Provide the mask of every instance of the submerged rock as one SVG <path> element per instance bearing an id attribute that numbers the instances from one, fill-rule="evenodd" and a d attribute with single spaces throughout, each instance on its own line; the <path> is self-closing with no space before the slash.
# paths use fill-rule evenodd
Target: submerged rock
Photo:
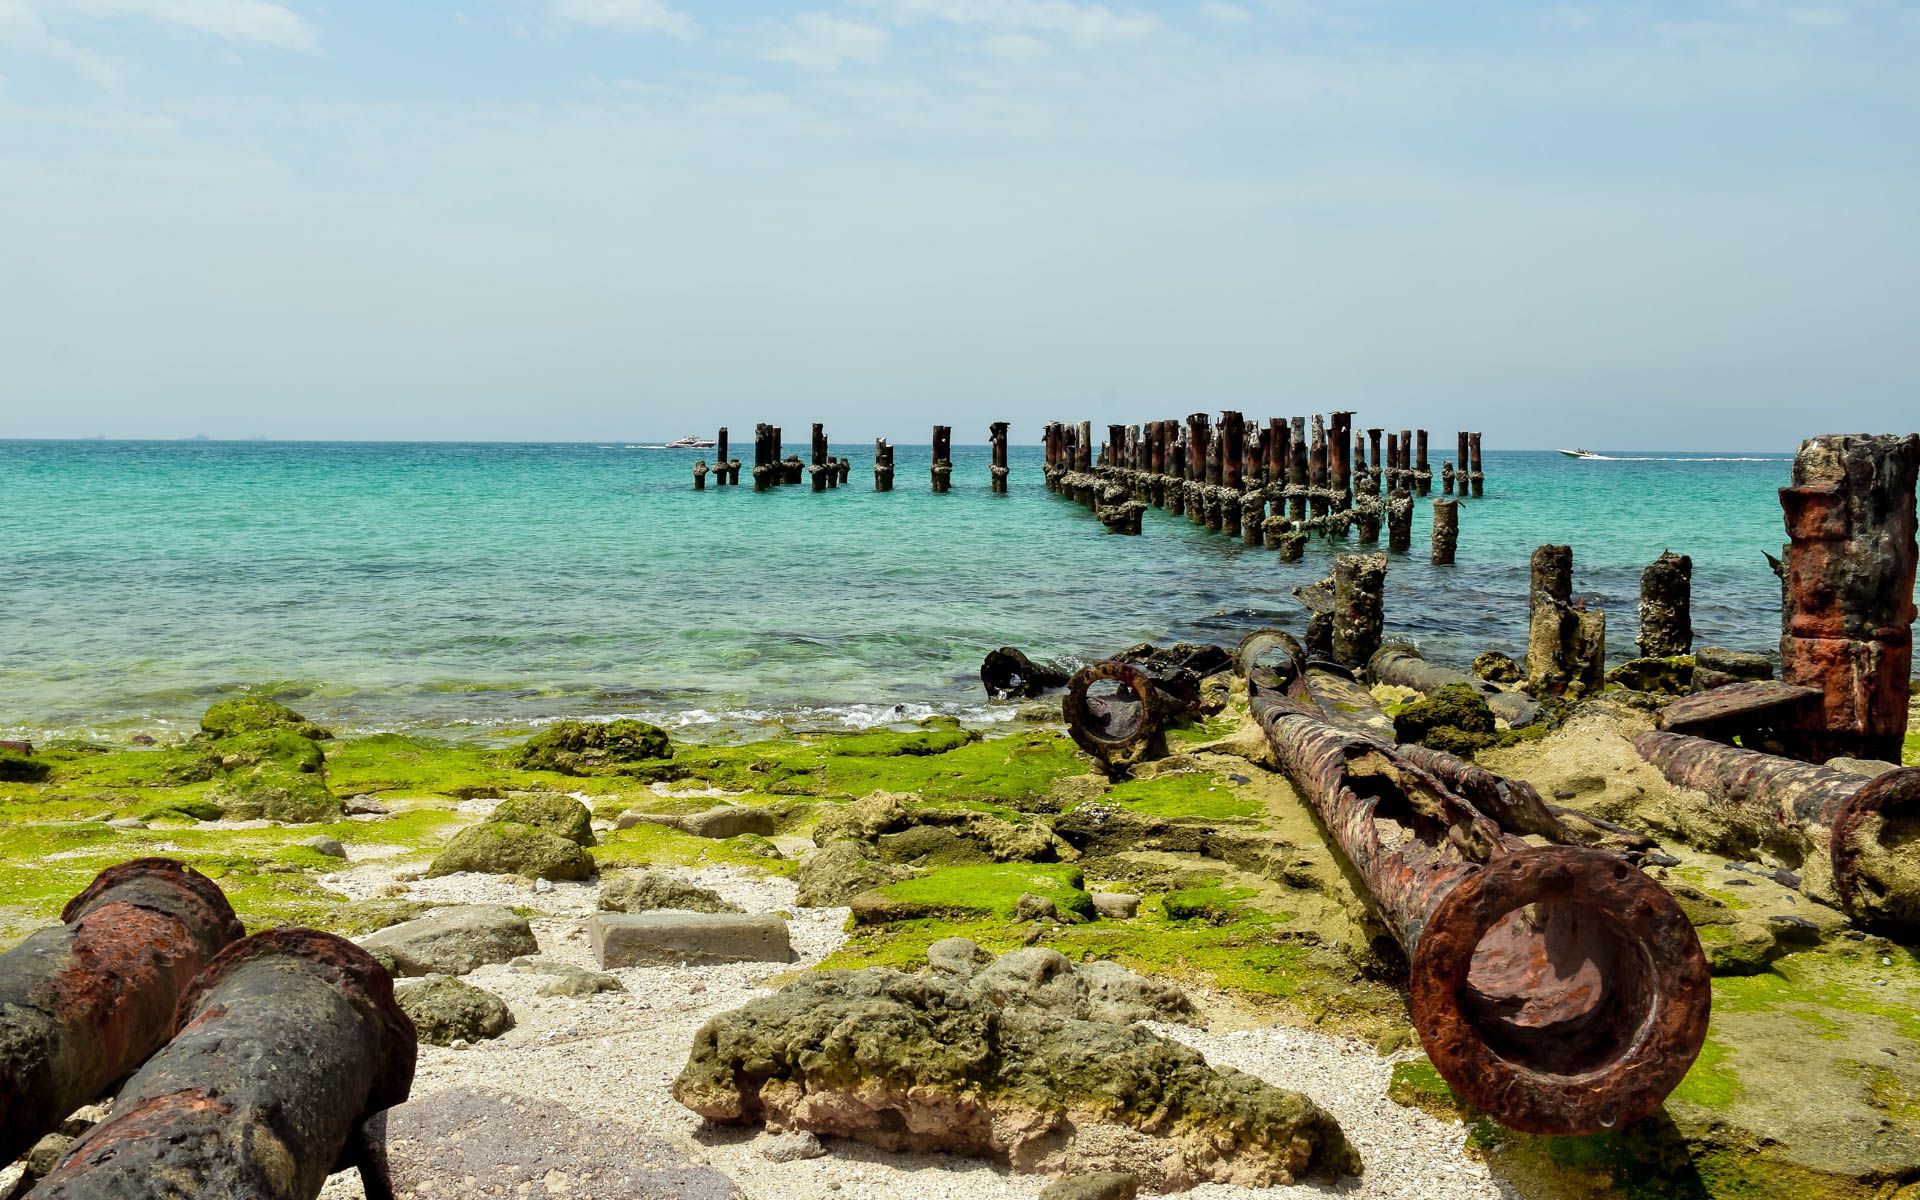
<path id="1" fill-rule="evenodd" d="M 492 993 L 450 977 L 435 977 L 426 982 L 395 990 L 395 1000 L 413 1023 L 421 1041 L 447 1047 L 456 1041 L 474 1042 L 500 1036 L 513 1026 L 513 1019 L 505 1003 Z"/>
<path id="2" fill-rule="evenodd" d="M 599 908 L 606 911 L 636 913 L 662 909 L 709 913 L 739 913 L 741 909 L 710 889 L 686 883 L 664 872 L 649 870 L 623 872 L 603 886 L 598 901 Z"/>
<path id="3" fill-rule="evenodd" d="M 961 984 L 877 969 L 815 974 L 708 1022 L 697 1035 L 688 1064 L 673 1085 L 675 1099 L 710 1120 L 849 1137 L 889 1150 L 950 1152 L 991 1158 L 1024 1173 L 1059 1173 L 1128 1167 L 1157 1189 L 1181 1189 L 1207 1180 L 1259 1187 L 1358 1172 L 1359 1161 L 1334 1119 L 1311 1100 L 1237 1071 L 1209 1067 L 1198 1052 L 1138 1027 L 1064 1019 L 996 1003 Z"/>
<path id="4" fill-rule="evenodd" d="M 465 905 L 437 909 L 425 916 L 395 924 L 360 939 L 360 945 L 388 965 L 393 974 L 404 977 L 434 974 L 462 975 L 489 963 L 503 963 L 539 951 L 528 921 L 507 908 L 495 905 Z"/>
<path id="5" fill-rule="evenodd" d="M 625 719 L 608 722 L 564 721 L 554 725 L 525 742 L 515 754 L 515 765 L 528 770 L 548 770 L 570 775 L 617 773 L 621 765 L 670 758 L 673 750 L 666 731 L 644 721 Z"/>
<path id="6" fill-rule="evenodd" d="M 571 796 L 548 792 L 530 792 L 511 795 L 495 807 L 486 820 L 493 822 L 508 822 L 540 828 L 584 847 L 594 846 L 595 840 L 591 825 L 592 815 L 587 806 Z"/>
<path id="7" fill-rule="evenodd" d="M 578 843 L 547 830 L 511 822 L 488 820 L 458 833 L 431 863 L 427 875 L 435 877 L 466 871 L 494 874 L 513 874 L 545 879 L 580 881 L 590 878 L 594 871 L 594 860 Z"/>

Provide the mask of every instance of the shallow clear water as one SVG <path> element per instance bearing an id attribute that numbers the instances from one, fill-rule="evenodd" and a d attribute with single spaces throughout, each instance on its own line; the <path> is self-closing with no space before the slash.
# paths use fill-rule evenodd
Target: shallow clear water
<path id="1" fill-rule="evenodd" d="M 1298 566 L 1151 509 L 1142 538 L 1108 535 L 1087 511 L 1044 490 L 1037 446 L 1015 447 L 1011 495 L 990 495 L 985 447 L 956 447 L 953 493 L 929 493 L 927 447 L 898 447 L 896 491 L 872 492 L 870 443 L 834 447 L 855 463 L 852 486 L 834 491 L 690 488 L 690 466 L 700 453 L 604 445 L 0 442 L 1 728 L 14 733 L 155 731 L 189 722 L 223 691 L 262 686 L 342 728 L 490 729 L 579 714 L 639 714 L 693 731 L 859 724 L 935 710 L 987 718 L 975 672 L 985 650 L 1012 643 L 1037 656 L 1096 655 L 1142 640 L 1234 638 L 1256 624 L 1302 625 L 1290 588 L 1324 576 L 1334 550 L 1315 544 Z M 1487 453 L 1488 496 L 1463 504 L 1458 565 L 1435 569 L 1424 560 L 1431 516 L 1422 501 L 1415 516 L 1415 553 L 1393 558 L 1386 601 L 1389 634 L 1415 638 L 1435 657 L 1463 662 L 1485 647 L 1524 648 L 1528 552 L 1542 541 L 1574 545 L 1577 588 L 1603 598 L 1613 659 L 1632 657 L 1638 570 L 1667 547 L 1694 556 L 1698 640 L 1769 652 L 1777 641 L 1779 590 L 1763 556 L 1784 541 L 1776 489 L 1787 481 L 1791 457 L 1645 456 L 1584 463 L 1549 453 Z"/>

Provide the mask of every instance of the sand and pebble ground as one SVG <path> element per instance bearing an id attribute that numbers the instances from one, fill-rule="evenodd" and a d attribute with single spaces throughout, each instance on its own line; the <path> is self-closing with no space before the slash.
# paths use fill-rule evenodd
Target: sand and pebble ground
<path id="1" fill-rule="evenodd" d="M 893 1200 L 904 1197 L 962 1200 L 1031 1200 L 1049 1180 L 1012 1174 L 986 1161 L 948 1156 L 893 1153 L 841 1139 L 825 1139 L 823 1156 L 780 1162 L 763 1156 L 769 1135 L 755 1129 L 712 1126 L 674 1102 L 668 1091 L 701 1024 L 779 986 L 792 973 L 816 965 L 844 941 L 848 909 L 797 907 L 791 881 L 738 868 L 675 869 L 683 881 L 710 888 L 748 912 L 787 912 L 797 962 L 788 968 L 752 963 L 627 968 L 610 971 L 627 990 L 582 997 L 538 996 L 542 977 L 504 964 L 481 967 L 463 978 L 507 1001 L 516 1027 L 498 1039 L 452 1049 L 423 1045 L 411 1104 L 432 1106 L 437 1094 L 465 1102 L 474 1092 L 516 1096 L 539 1102 L 537 1120 L 551 1123 L 562 1108 L 600 1138 L 656 1138 L 691 1164 L 713 1168 L 751 1200 Z M 1186 1193 L 1196 1200 L 1278 1200 L 1298 1196 L 1472 1200 L 1516 1196 L 1463 1151 L 1464 1129 L 1387 1099 L 1392 1062 L 1356 1040 L 1283 1026 L 1222 1030 L 1156 1023 L 1155 1031 L 1195 1047 L 1214 1065 L 1232 1066 L 1313 1097 L 1337 1118 L 1367 1165 L 1361 1180 L 1261 1189 L 1208 1184 Z M 531 921 L 543 958 L 595 970 L 583 920 L 597 908 L 598 884 L 559 883 L 538 894 L 508 878 L 467 874 L 406 881 L 407 872 L 368 862 L 320 881 L 353 897 L 396 894 L 437 903 L 509 903 L 543 913 Z M 488 1180 L 449 1180 L 419 1195 L 490 1195 Z M 325 1200 L 363 1200 L 358 1178 L 349 1172 L 329 1181 Z M 572 1180 L 542 1173 L 540 1188 L 548 1194 L 571 1194 Z M 1203 1011 L 1218 1006 L 1218 998 L 1195 992 Z"/>

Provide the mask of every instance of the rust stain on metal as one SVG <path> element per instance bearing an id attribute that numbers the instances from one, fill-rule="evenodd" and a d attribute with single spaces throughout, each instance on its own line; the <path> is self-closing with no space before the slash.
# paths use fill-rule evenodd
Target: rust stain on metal
<path id="1" fill-rule="evenodd" d="M 1463 1098 L 1512 1128 L 1542 1134 L 1593 1133 L 1629 1122 L 1657 1109 L 1690 1066 L 1704 1041 L 1710 1008 L 1709 969 L 1691 925 L 1665 890 L 1618 855 L 1585 847 L 1535 847 L 1519 839 L 1395 746 L 1334 726 L 1313 702 L 1296 660 L 1284 693 L 1256 687 L 1251 706 L 1285 770 L 1314 806 L 1408 956 L 1414 1021 L 1432 1063 Z"/>
<path id="2" fill-rule="evenodd" d="M 177 1001 L 198 972 L 225 946 L 241 937 L 244 931 L 215 883 L 172 860 L 146 857 L 109 868 L 63 908 L 64 926 L 38 931 L 0 959 L 0 1160 L 10 1159 L 52 1129 L 73 1110 L 94 1099 L 153 1053 L 171 1033 Z"/>
<path id="3" fill-rule="evenodd" d="M 80 1139 L 33 1193 L 38 1200 L 121 1200 L 135 1196 L 188 1196 L 201 1200 L 313 1200 L 331 1172 L 356 1161 L 355 1132 L 366 1117 L 405 1099 L 412 1084 L 417 1044 L 414 1028 L 393 999 L 391 978 L 365 951 L 334 935 L 303 929 L 277 929 L 233 943 L 209 964 L 178 1003 L 174 1039 L 126 1083 L 111 1115 Z"/>

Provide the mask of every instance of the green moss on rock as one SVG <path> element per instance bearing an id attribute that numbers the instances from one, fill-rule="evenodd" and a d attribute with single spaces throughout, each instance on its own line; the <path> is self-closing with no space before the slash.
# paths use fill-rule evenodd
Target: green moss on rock
<path id="1" fill-rule="evenodd" d="M 323 769 L 324 753 L 317 740 L 285 728 L 270 728 L 246 732 L 214 741 L 207 749 L 222 770 L 232 771 L 270 763 L 295 772 L 318 773 Z"/>
<path id="2" fill-rule="evenodd" d="M 343 811 L 340 801 L 317 775 L 288 769 L 274 762 L 227 774 L 208 795 L 207 799 L 221 808 L 229 819 L 240 820 L 265 819 L 290 824 L 310 823 L 337 820 Z"/>
<path id="3" fill-rule="evenodd" d="M 1395 738 L 1402 743 L 1420 744 L 1465 757 L 1493 743 L 1496 730 L 1495 719 L 1484 697 L 1467 684 L 1449 684 L 1402 708 L 1394 717 Z"/>
<path id="4" fill-rule="evenodd" d="M 532 826 L 565 838 L 581 846 L 593 846 L 595 839 L 591 824 L 591 814 L 587 806 L 570 796 L 546 792 L 515 794 L 498 804 L 486 820 L 493 822 L 506 822 Z"/>
<path id="5" fill-rule="evenodd" d="M 566 721 L 557 723 L 522 744 L 515 757 L 515 764 L 525 769 L 555 771 L 569 776 L 614 773 L 631 764 L 670 759 L 673 750 L 666 731 L 649 723 L 631 718 L 606 722 Z"/>
<path id="6" fill-rule="evenodd" d="M 48 765 L 32 757 L 10 749 L 0 749 L 0 782 L 38 782 L 45 779 L 50 773 L 51 769 Z"/>
<path id="7" fill-rule="evenodd" d="M 1032 894 L 1052 902 L 1059 912 L 1091 919 L 1097 915 L 1080 870 L 1071 866 L 1013 863 L 946 867 L 887 885 L 852 899 L 854 923 L 872 924 L 931 917 L 1012 919 L 1022 894 Z"/>
<path id="8" fill-rule="evenodd" d="M 576 842 L 541 828 L 503 821 L 486 821 L 458 833 L 433 861 L 427 873 L 431 877 L 463 872 L 518 875 L 556 880 L 585 880 L 594 873 L 594 859 Z"/>
<path id="9" fill-rule="evenodd" d="M 278 729 L 287 730 L 302 736 L 325 741 L 332 736 L 330 732 L 308 721 L 305 717 L 286 706 L 265 697 L 249 696 L 220 702 L 211 706 L 201 718 L 201 737 L 210 740 L 218 740 L 242 734 Z"/>

